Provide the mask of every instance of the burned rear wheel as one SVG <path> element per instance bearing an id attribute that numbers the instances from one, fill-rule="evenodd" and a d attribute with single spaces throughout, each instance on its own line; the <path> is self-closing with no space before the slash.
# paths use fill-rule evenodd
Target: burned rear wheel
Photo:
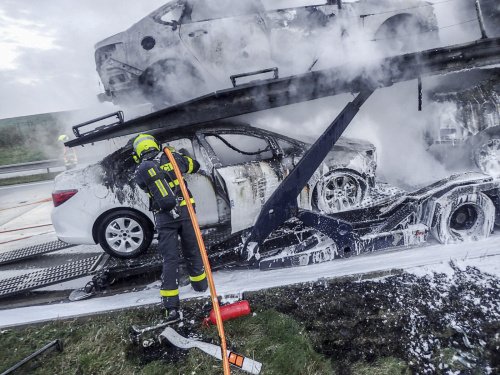
<path id="1" fill-rule="evenodd" d="M 152 103 L 157 110 L 180 102 L 188 100 L 205 93 L 206 89 L 205 81 L 195 67 L 188 62 L 177 59 L 164 59 L 156 62 L 150 66 L 139 76 L 138 81 L 142 92 L 146 99 Z"/>
<path id="2" fill-rule="evenodd" d="M 325 176 L 317 185 L 313 198 L 315 204 L 319 210 L 328 214 L 347 210 L 357 207 L 361 202 L 365 194 L 366 186 L 355 176 L 345 172 L 337 171 Z"/>
<path id="3" fill-rule="evenodd" d="M 495 220 L 495 207 L 491 199 L 482 193 L 473 193 L 471 194 L 460 194 L 455 197 L 444 200 L 442 204 L 438 204 L 434 224 L 431 230 L 435 238 L 442 243 L 450 243 L 471 240 L 479 240 L 487 237 L 491 234 Z"/>
<path id="4" fill-rule="evenodd" d="M 151 224 L 147 218 L 142 215 L 131 210 L 124 209 L 112 212 L 103 217 L 97 229 L 97 239 L 103 250 L 112 256 L 119 258 L 135 258 L 147 250 L 151 243 L 153 238 L 153 229 Z"/>

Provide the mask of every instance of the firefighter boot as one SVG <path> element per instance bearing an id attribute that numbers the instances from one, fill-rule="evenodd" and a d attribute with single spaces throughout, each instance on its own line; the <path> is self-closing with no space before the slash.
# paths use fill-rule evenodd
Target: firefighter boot
<path id="1" fill-rule="evenodd" d="M 165 319 L 165 323 L 172 324 L 182 320 L 182 313 L 177 309 L 171 308 L 173 309 L 168 309 L 166 310 Z"/>

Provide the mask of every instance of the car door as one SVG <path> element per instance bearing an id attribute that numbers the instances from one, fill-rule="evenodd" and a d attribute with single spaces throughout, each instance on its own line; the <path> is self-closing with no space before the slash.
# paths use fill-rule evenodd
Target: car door
<path id="1" fill-rule="evenodd" d="M 180 37 L 187 49 L 220 81 L 225 81 L 229 83 L 229 75 L 252 71 L 271 67 L 269 43 L 265 21 L 261 16 L 259 7 L 260 1 L 256 0 L 245 1 L 223 0 L 188 0 L 186 6 L 189 8 L 185 11 L 180 29 Z"/>
<path id="2" fill-rule="evenodd" d="M 213 173 L 219 176 L 222 180 L 229 199 L 231 215 L 231 231 L 234 233 L 252 226 L 263 205 L 272 194 L 283 178 L 282 168 L 270 139 L 259 135 L 240 132 L 203 132 L 203 141 L 205 146 L 211 150 L 217 159 Z"/>

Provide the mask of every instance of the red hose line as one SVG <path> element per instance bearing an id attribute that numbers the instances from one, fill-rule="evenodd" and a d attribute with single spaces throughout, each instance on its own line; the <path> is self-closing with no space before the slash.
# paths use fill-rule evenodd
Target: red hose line
<path id="1" fill-rule="evenodd" d="M 19 231 L 29 229 L 37 228 L 41 227 L 50 226 L 53 224 L 51 223 L 49 224 L 45 224 L 28 227 L 14 229 L 2 231 L 0 231 L 0 234 L 5 233 Z"/>

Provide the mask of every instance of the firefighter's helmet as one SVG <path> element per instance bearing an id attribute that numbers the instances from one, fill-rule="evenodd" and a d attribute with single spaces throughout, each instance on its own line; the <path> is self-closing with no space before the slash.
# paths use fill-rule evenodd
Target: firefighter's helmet
<path id="1" fill-rule="evenodd" d="M 133 147 L 134 151 L 133 153 L 133 157 L 136 162 L 139 162 L 142 157 L 146 154 L 152 151 L 160 151 L 160 147 L 159 143 L 156 138 L 151 135 L 147 134 L 140 134 L 133 140 Z"/>

